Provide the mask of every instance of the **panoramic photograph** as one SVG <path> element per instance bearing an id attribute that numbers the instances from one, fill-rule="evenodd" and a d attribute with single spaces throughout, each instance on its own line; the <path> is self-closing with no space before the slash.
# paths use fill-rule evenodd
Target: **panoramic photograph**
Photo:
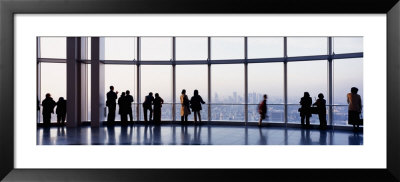
<path id="1" fill-rule="evenodd" d="M 363 145 L 363 36 L 284 36 L 280 37 L 258 36 L 212 36 L 208 37 L 190 36 L 152 36 L 75 37 L 37 36 L 37 78 L 36 145 Z"/>

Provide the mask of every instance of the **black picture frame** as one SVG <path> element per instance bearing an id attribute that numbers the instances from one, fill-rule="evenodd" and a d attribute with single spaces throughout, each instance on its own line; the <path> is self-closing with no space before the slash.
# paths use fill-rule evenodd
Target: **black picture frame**
<path id="1" fill-rule="evenodd" d="M 269 180 L 274 181 L 292 181 L 296 180 L 305 181 L 400 181 L 400 160 L 399 137 L 400 133 L 399 112 L 400 97 L 397 96 L 400 90 L 399 82 L 400 74 L 399 28 L 400 6 L 397 0 L 378 1 L 374 0 L 338 0 L 332 1 L 310 0 L 301 1 L 285 0 L 255 0 L 251 1 L 233 0 L 222 0 L 218 1 L 206 0 L 185 1 L 181 0 L 135 0 L 131 1 L 121 0 L 101 0 L 97 1 L 89 0 L 18 0 L 12 1 L 0 0 L 0 113 L 0 179 L 7 181 L 157 181 L 217 181 L 220 177 L 224 180 L 261 181 Z M 238 13 L 242 14 L 249 13 L 381 13 L 387 15 L 387 169 L 382 169 L 56 169 L 14 169 L 14 100 L 15 96 L 14 91 L 14 15 L 19 13 L 137 13 Z"/>

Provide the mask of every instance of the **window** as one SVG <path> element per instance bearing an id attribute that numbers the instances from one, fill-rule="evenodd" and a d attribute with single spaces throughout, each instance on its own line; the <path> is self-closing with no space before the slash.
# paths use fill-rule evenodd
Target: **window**
<path id="1" fill-rule="evenodd" d="M 300 56 L 323 55 L 327 55 L 328 51 L 328 41 L 327 37 L 288 37 L 287 40 L 287 53 L 289 57 Z"/>
<path id="2" fill-rule="evenodd" d="M 54 101 L 57 102 L 60 97 L 62 97 L 68 101 L 67 97 L 66 88 L 66 64 L 64 63 L 40 63 L 41 71 L 41 86 L 40 91 L 41 89 L 40 98 L 40 103 L 43 103 L 42 102 L 45 98 L 46 93 L 50 93 Z M 57 121 L 57 117 L 55 113 L 56 108 L 54 108 L 54 114 L 51 115 L 51 122 L 55 122 Z M 42 111 L 44 110 L 41 108 L 40 118 L 40 122 L 43 122 Z"/>
<path id="3" fill-rule="evenodd" d="M 136 54 L 135 56 L 136 50 L 136 38 L 134 37 L 105 37 L 104 40 L 105 49 L 104 52 L 104 59 L 107 60 L 123 60 L 130 61 L 136 59 Z"/>
<path id="4" fill-rule="evenodd" d="M 126 90 L 129 90 L 134 99 L 134 103 L 133 102 L 132 104 L 132 108 L 133 118 L 135 118 L 136 110 L 136 108 L 134 104 L 135 103 L 136 103 L 136 97 L 137 91 L 135 85 L 136 87 L 136 67 L 133 65 L 105 65 L 105 92 L 103 93 L 108 94 L 106 93 L 110 91 L 109 87 L 114 85 L 114 91 L 118 91 L 118 95 L 117 102 L 120 95 L 121 97 L 122 92 L 126 92 Z M 120 121 L 120 115 L 118 114 L 119 108 L 118 104 L 117 103 L 116 111 L 116 115 L 115 119 L 116 121 Z M 104 96 L 104 104 L 106 100 L 107 99 L 105 94 Z M 104 121 L 106 121 L 108 117 L 104 117 Z"/>
<path id="5" fill-rule="evenodd" d="M 176 60 L 207 60 L 208 56 L 208 41 L 207 37 L 177 37 L 176 40 Z"/>
<path id="6" fill-rule="evenodd" d="M 266 58 L 283 57 L 284 49 L 283 51 L 284 45 L 284 41 L 283 37 L 248 37 L 248 57 L 249 59 L 258 58 Z"/>
<path id="7" fill-rule="evenodd" d="M 333 40 L 333 51 L 335 54 L 346 53 L 363 52 L 363 37 L 334 37 Z"/>
<path id="8" fill-rule="evenodd" d="M 333 80 L 334 88 L 333 98 L 334 100 L 333 115 L 334 125 L 347 125 L 348 117 L 347 93 L 350 93 L 351 87 L 356 87 L 359 89 L 358 93 L 361 97 L 363 102 L 363 58 L 356 58 L 354 59 L 341 59 L 333 60 L 334 69 L 334 82 Z"/>
<path id="9" fill-rule="evenodd" d="M 211 112 L 212 116 L 211 120 L 238 121 L 244 121 L 244 68 L 243 64 L 225 64 L 221 65 L 212 65 L 211 70 L 211 75 L 212 79 L 211 81 L 212 101 Z"/>
<path id="10" fill-rule="evenodd" d="M 66 59 L 66 37 L 41 37 L 40 40 L 40 58 L 51 58 L 62 59 Z"/>
<path id="11" fill-rule="evenodd" d="M 160 97 L 164 99 L 164 103 L 162 106 L 162 117 L 161 115 L 162 120 L 172 120 L 172 67 L 169 65 L 142 65 L 141 68 L 141 102 L 144 102 L 145 96 L 152 92 L 154 98 L 155 93 L 159 93 Z M 144 107 L 140 106 L 141 111 L 141 120 L 144 120 L 143 112 L 143 108 Z"/>
<path id="12" fill-rule="evenodd" d="M 248 65 L 248 121 L 250 122 L 259 121 L 258 105 L 263 99 L 263 95 L 266 94 L 268 95 L 267 104 L 267 115 L 270 116 L 263 121 L 270 122 L 284 122 L 284 96 L 283 98 L 284 90 L 283 85 L 284 78 L 283 67 L 283 63 L 253 63 Z"/>
<path id="13" fill-rule="evenodd" d="M 208 81 L 208 76 L 207 72 L 208 68 L 207 65 L 177 65 L 176 68 L 176 92 L 175 90 L 176 96 L 176 117 L 178 121 L 180 117 L 180 110 L 181 106 L 180 101 L 180 97 L 182 89 L 186 89 L 186 94 L 190 100 L 193 95 L 194 90 L 197 89 L 199 92 L 199 94 L 206 103 L 202 105 L 202 109 L 200 113 L 201 115 L 202 121 L 207 120 L 208 112 L 208 84 L 207 79 Z M 194 114 L 188 115 L 188 120 L 193 121 Z"/>
<path id="14" fill-rule="evenodd" d="M 287 66 L 288 76 L 288 104 L 290 104 L 288 107 L 288 123 L 300 123 L 300 115 L 298 111 L 300 99 L 304 96 L 304 92 L 309 92 L 313 103 L 315 102 L 318 97 L 318 94 L 321 93 L 325 96 L 324 100 L 327 100 L 327 88 L 328 84 L 327 79 L 327 60 L 323 60 L 321 61 L 311 61 L 293 62 L 289 62 Z M 319 120 L 317 115 L 313 115 L 310 119 L 311 123 L 319 124 Z"/>
<path id="15" fill-rule="evenodd" d="M 215 37 L 211 38 L 211 59 L 213 60 L 234 59 L 244 59 L 244 38 L 242 37 Z"/>
<path id="16" fill-rule="evenodd" d="M 170 61 L 172 58 L 172 38 L 170 37 L 142 37 L 141 40 L 141 60 L 146 61 Z"/>

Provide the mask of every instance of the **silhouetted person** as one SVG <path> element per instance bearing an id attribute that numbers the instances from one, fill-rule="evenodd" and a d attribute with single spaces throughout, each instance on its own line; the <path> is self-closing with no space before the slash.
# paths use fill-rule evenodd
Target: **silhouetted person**
<path id="1" fill-rule="evenodd" d="M 51 96 L 50 93 L 47 93 L 45 98 L 42 102 L 43 111 L 42 112 L 43 116 L 43 120 L 44 126 L 50 126 L 51 118 L 51 114 L 54 113 L 54 108 L 56 105 L 56 103 Z"/>
<path id="2" fill-rule="evenodd" d="M 190 113 L 190 108 L 189 110 L 190 104 L 190 102 L 187 95 L 186 96 L 186 91 L 184 88 L 181 93 L 180 99 L 181 105 L 181 120 L 182 124 L 185 120 L 186 123 L 188 120 L 188 116 Z"/>
<path id="3" fill-rule="evenodd" d="M 154 121 L 158 124 L 162 123 L 161 122 L 161 111 L 162 105 L 164 102 L 164 100 L 160 97 L 158 93 L 155 93 L 155 98 L 153 102 L 154 104 Z"/>
<path id="4" fill-rule="evenodd" d="M 303 128 L 304 126 L 304 120 L 306 120 L 306 126 L 309 127 L 310 125 L 311 110 L 312 100 L 308 92 L 304 92 L 304 96 L 301 98 L 300 102 L 301 108 L 300 107 L 301 124 Z"/>
<path id="5" fill-rule="evenodd" d="M 66 100 L 62 97 L 60 97 L 56 104 L 57 106 L 56 110 L 57 118 L 57 124 L 61 124 L 59 123 L 65 124 L 66 110 Z"/>
<path id="6" fill-rule="evenodd" d="M 128 102 L 124 91 L 123 93 L 122 91 L 121 95 L 118 100 L 119 109 L 119 113 L 121 118 L 121 124 L 126 124 L 127 120 L 127 111 L 128 107 L 127 109 Z"/>
<path id="7" fill-rule="evenodd" d="M 197 117 L 198 115 L 199 123 L 201 123 L 201 116 L 200 112 L 202 109 L 202 108 L 201 104 L 205 104 L 205 103 L 202 98 L 198 93 L 198 90 L 194 90 L 194 96 L 191 97 L 190 102 L 190 107 L 191 107 L 194 114 L 194 122 L 196 125 L 197 121 Z"/>
<path id="8" fill-rule="evenodd" d="M 128 89 L 126 92 L 127 103 L 128 101 L 127 108 L 127 113 L 131 122 L 133 121 L 132 108 L 132 103 L 134 100 L 132 96 L 131 94 L 130 96 L 130 92 Z"/>
<path id="9" fill-rule="evenodd" d="M 320 128 L 322 129 L 326 129 L 327 125 L 326 114 L 326 99 L 325 101 L 324 96 L 321 92 L 319 95 L 318 93 L 318 98 L 314 104 L 312 104 L 317 106 L 317 112 L 319 117 L 320 123 Z"/>
<path id="10" fill-rule="evenodd" d="M 266 104 L 267 102 L 267 95 L 265 94 L 263 95 L 263 99 L 260 103 L 258 107 L 258 111 L 260 115 L 260 120 L 259 118 L 258 126 L 261 126 L 262 120 L 266 118 L 267 108 Z"/>
<path id="11" fill-rule="evenodd" d="M 116 102 L 118 91 L 114 92 L 114 87 L 112 86 L 110 86 L 110 90 L 107 94 L 106 106 L 107 106 L 109 111 L 107 119 L 107 122 L 110 124 L 115 121 L 115 114 L 116 106 Z"/>
<path id="12" fill-rule="evenodd" d="M 143 103 L 144 119 L 145 121 L 149 121 L 147 119 L 147 110 L 151 111 L 150 112 L 149 116 L 149 120 L 152 121 L 152 117 L 153 113 L 152 105 L 154 100 L 153 94 L 151 91 L 148 96 L 145 97 L 145 101 Z"/>
<path id="13" fill-rule="evenodd" d="M 347 96 L 347 103 L 349 104 L 348 109 L 348 124 L 353 125 L 353 130 L 355 131 L 359 129 L 360 121 L 360 117 L 362 106 L 361 101 L 361 97 L 358 93 L 357 95 L 358 89 L 359 88 L 353 87 L 351 89 L 351 93 L 348 93 Z M 357 125 L 357 129 L 356 127 Z"/>

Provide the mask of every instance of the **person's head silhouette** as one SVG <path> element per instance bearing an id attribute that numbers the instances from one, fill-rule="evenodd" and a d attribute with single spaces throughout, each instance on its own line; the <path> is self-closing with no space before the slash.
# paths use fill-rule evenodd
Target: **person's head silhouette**
<path id="1" fill-rule="evenodd" d="M 182 94 L 186 95 L 184 94 L 186 94 L 186 90 L 184 88 L 181 93 Z"/>
<path id="2" fill-rule="evenodd" d="M 51 94 L 50 93 L 46 93 L 45 97 L 47 98 L 51 98 Z"/>
<path id="3" fill-rule="evenodd" d="M 358 90 L 358 88 L 354 87 L 351 88 L 351 93 L 353 94 L 357 94 Z"/>
<path id="4" fill-rule="evenodd" d="M 130 91 L 128 89 L 126 92 L 126 95 L 129 95 L 130 93 Z"/>
<path id="5" fill-rule="evenodd" d="M 318 96 L 319 99 L 323 99 L 324 97 L 325 96 L 321 93 L 319 93 Z"/>
<path id="6" fill-rule="evenodd" d="M 158 98 L 159 96 L 159 94 L 157 93 L 155 93 L 155 97 Z"/>
<path id="7" fill-rule="evenodd" d="M 122 92 L 121 95 L 121 97 L 125 96 L 125 92 Z"/>
<path id="8" fill-rule="evenodd" d="M 264 94 L 263 97 L 265 101 L 267 98 L 267 94 Z"/>
<path id="9" fill-rule="evenodd" d="M 63 97 L 59 97 L 59 100 L 57 101 L 64 101 L 64 98 Z"/>
<path id="10" fill-rule="evenodd" d="M 149 96 L 152 96 L 154 94 L 151 92 L 149 92 Z"/>
<path id="11" fill-rule="evenodd" d="M 109 87 L 112 92 L 114 89 L 114 88 L 115 87 L 111 86 Z"/>
<path id="12" fill-rule="evenodd" d="M 200 95 L 198 93 L 198 92 L 197 88 L 195 91 L 194 89 L 194 96 Z"/>
<path id="13" fill-rule="evenodd" d="M 310 94 L 308 92 L 304 92 L 304 97 L 310 97 Z"/>

